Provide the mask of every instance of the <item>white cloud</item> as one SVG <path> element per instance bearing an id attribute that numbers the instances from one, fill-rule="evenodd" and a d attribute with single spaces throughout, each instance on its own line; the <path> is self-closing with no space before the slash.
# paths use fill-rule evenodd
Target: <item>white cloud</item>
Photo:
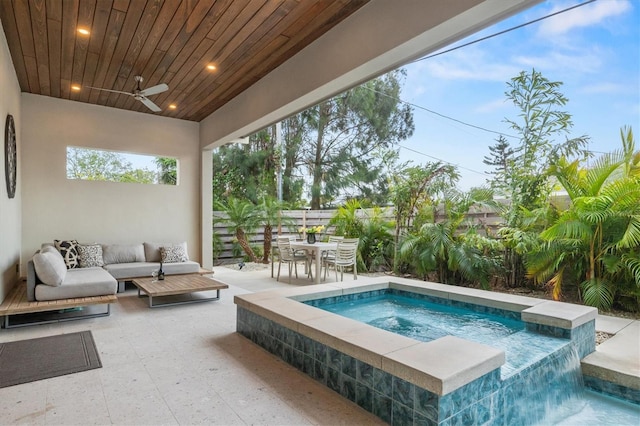
<path id="1" fill-rule="evenodd" d="M 593 94 L 623 94 L 628 92 L 629 88 L 623 85 L 610 82 L 601 82 L 603 83 L 588 86 L 584 87 L 581 91 L 582 93 Z"/>
<path id="2" fill-rule="evenodd" d="M 503 82 L 508 80 L 520 71 L 517 67 L 508 63 L 508 61 L 499 61 L 494 58 L 488 57 L 489 53 L 477 48 L 474 49 L 470 48 L 464 51 L 454 52 L 436 59 L 425 61 L 422 72 L 436 79 L 449 80 L 485 81 L 496 82 Z"/>
<path id="3" fill-rule="evenodd" d="M 592 51 L 579 52 L 572 54 L 562 53 L 555 51 L 549 51 L 545 54 L 536 56 L 530 55 L 522 55 L 513 57 L 513 61 L 521 66 L 528 68 L 533 68 L 547 70 L 572 70 L 579 69 L 580 73 L 592 73 L 599 72 L 602 67 L 602 56 L 598 49 L 592 48 Z"/>
<path id="4" fill-rule="evenodd" d="M 586 27 L 596 25 L 608 18 L 626 13 L 632 9 L 631 1 L 625 0 L 600 0 L 582 7 L 577 8 L 567 12 L 547 19 L 542 22 L 539 29 L 539 33 L 544 36 L 565 34 L 575 28 Z M 567 5 L 556 5 L 550 12 L 552 13 L 564 9 Z"/>
<path id="5" fill-rule="evenodd" d="M 510 105 L 508 101 L 504 98 L 500 98 L 477 106 L 474 108 L 474 112 L 481 113 L 492 113 L 503 109 L 507 109 Z"/>

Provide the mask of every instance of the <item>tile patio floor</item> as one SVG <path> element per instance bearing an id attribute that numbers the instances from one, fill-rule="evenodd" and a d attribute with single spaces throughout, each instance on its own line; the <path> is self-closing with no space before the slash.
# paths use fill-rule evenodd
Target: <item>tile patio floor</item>
<path id="1" fill-rule="evenodd" d="M 118 295 L 119 303 L 112 305 L 112 315 L 108 317 L 0 331 L 0 342 L 12 341 L 86 330 L 92 330 L 104 368 L 0 389 L 0 424 L 72 425 L 107 424 L 137 425 L 202 424 L 237 425 L 250 424 L 273 425 L 332 425 L 383 424 L 381 420 L 308 377 L 235 333 L 236 308 L 233 302 L 233 295 L 290 286 L 284 265 L 280 283 L 270 276 L 270 269 L 238 271 L 223 267 L 214 268 L 216 278 L 230 284 L 230 289 L 221 291 L 221 301 L 150 309 L 146 298 L 138 298 L 134 287 L 128 286 L 126 292 Z M 640 326 L 639 322 L 600 316 L 596 322 L 596 329 L 619 334 L 600 346 L 593 355 L 594 363 L 638 377 L 640 368 L 640 340 L 634 328 Z M 301 268 L 298 279 L 292 279 L 292 285 L 312 285 Z M 345 273 L 344 280 L 353 280 L 352 275 Z"/>
<path id="2" fill-rule="evenodd" d="M 256 280 L 256 273 L 237 272 L 226 268 L 215 268 L 217 278 L 237 283 L 221 293 L 221 300 L 213 302 L 149 309 L 145 298 L 138 298 L 135 288 L 128 286 L 108 317 L 0 331 L 0 341 L 4 342 L 87 330 L 91 330 L 102 360 L 103 368 L 0 389 L 0 424 L 77 425 L 105 424 L 141 425 L 200 424 L 240 425 L 249 424 L 278 425 L 298 425 L 321 424 L 329 425 L 382 424 L 381 420 L 308 377 L 235 333 L 236 311 L 232 296 L 248 292 L 239 286 L 244 286 L 253 291 L 287 285 L 276 283 L 275 279 Z M 269 271 L 260 271 L 261 276 L 269 277 Z"/>

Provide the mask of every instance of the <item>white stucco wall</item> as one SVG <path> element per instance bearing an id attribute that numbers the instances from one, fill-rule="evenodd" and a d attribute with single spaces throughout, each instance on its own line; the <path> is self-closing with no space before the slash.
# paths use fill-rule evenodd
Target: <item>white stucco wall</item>
<path id="1" fill-rule="evenodd" d="M 76 239 L 81 242 L 118 243 L 187 241 L 191 260 L 201 261 L 200 202 L 200 185 L 201 165 L 197 123 L 29 94 L 22 94 L 22 117 L 24 125 L 22 140 L 23 213 L 22 254 L 23 267 L 42 242 L 49 242 L 55 239 Z M 178 186 L 70 180 L 66 179 L 66 148 L 71 145 L 178 158 L 179 182 Z"/>
<path id="2" fill-rule="evenodd" d="M 23 184 L 20 175 L 22 167 L 21 161 L 23 156 L 21 151 L 22 147 L 20 100 L 20 90 L 18 82 L 13 66 L 3 29 L 0 22 L 0 122 L 2 128 L 0 170 L 0 227 L 0 303 L 20 277 L 15 267 L 20 263 L 21 241 L 21 189 Z M 18 171 L 17 186 L 15 198 L 9 199 L 7 193 L 5 177 L 4 138 L 5 121 L 8 113 L 13 115 L 17 134 L 18 162 Z"/>

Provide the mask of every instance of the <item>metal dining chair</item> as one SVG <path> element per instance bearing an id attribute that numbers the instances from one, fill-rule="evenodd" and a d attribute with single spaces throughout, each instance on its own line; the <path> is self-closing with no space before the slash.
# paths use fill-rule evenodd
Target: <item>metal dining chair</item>
<path id="1" fill-rule="evenodd" d="M 340 268 L 341 276 L 340 281 L 343 281 L 344 268 L 351 266 L 353 267 L 354 280 L 357 280 L 357 251 L 359 242 L 359 238 L 346 239 L 348 238 L 344 238 L 338 242 L 335 257 L 324 259 L 323 263 L 325 267 L 324 278 L 326 281 L 327 269 L 333 265 L 335 272 L 336 282 L 337 278 L 338 268 Z"/>
<path id="2" fill-rule="evenodd" d="M 305 268 L 308 261 L 307 254 L 298 254 L 290 247 L 291 239 L 288 237 L 278 237 L 277 241 L 279 256 L 279 260 L 277 276 L 276 280 L 279 281 L 282 263 L 288 263 L 289 280 L 289 284 L 291 283 L 292 267 L 295 271 L 296 278 L 298 278 L 297 267 L 297 263 L 301 261 L 305 261 Z M 310 274 L 311 268 L 307 268 Z"/>

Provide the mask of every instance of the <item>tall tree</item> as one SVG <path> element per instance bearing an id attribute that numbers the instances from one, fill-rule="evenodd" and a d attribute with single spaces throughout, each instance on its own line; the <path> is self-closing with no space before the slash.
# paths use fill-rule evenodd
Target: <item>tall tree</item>
<path id="1" fill-rule="evenodd" d="M 380 182 L 387 179 L 381 176 L 384 170 L 382 162 L 373 154 L 381 150 L 390 149 L 397 143 L 411 136 L 414 129 L 412 110 L 408 105 L 401 104 L 398 100 L 404 71 L 394 71 L 317 105 L 307 111 L 310 125 L 314 132 L 303 152 L 303 160 L 309 169 L 312 181 L 311 186 L 311 209 L 320 209 L 322 205 L 348 191 L 351 198 L 359 198 L 363 194 L 365 185 L 369 185 L 371 192 L 381 191 Z"/>
<path id="2" fill-rule="evenodd" d="M 509 187 L 508 173 L 513 162 L 514 151 L 507 140 L 503 135 L 500 135 L 494 145 L 489 147 L 490 155 L 484 157 L 483 162 L 485 164 L 496 168 L 488 173 L 494 176 L 493 177 L 490 182 L 492 189 L 503 195 L 505 194 Z"/>
<path id="3" fill-rule="evenodd" d="M 544 172 L 552 163 L 563 156 L 570 158 L 587 155 L 585 147 L 589 139 L 585 136 L 568 139 L 567 137 L 573 125 L 570 114 L 563 110 L 569 100 L 560 92 L 561 82 L 550 81 L 534 69 L 530 72 L 523 71 L 507 83 L 506 97 L 519 109 L 518 120 L 504 119 L 520 137 L 519 143 L 513 147 L 513 153 L 503 176 L 498 172 L 491 182 L 493 186 L 505 186 L 506 195 L 510 198 L 510 205 L 505 208 L 503 215 L 506 220 L 506 225 L 501 232 L 505 240 L 505 266 L 510 273 L 506 278 L 508 285 L 515 286 L 525 281 L 525 270 L 521 255 L 530 248 L 523 245 L 521 239 L 510 239 L 509 236 L 522 235 L 517 230 L 522 227 L 523 213 L 543 206 L 549 197 L 552 187 L 551 182 Z M 503 165 L 497 164 L 497 173 Z M 564 140 L 558 141 L 562 136 Z"/>
<path id="4" fill-rule="evenodd" d="M 273 128 L 268 128 L 250 136 L 248 144 L 222 146 L 212 155 L 213 167 L 213 197 L 214 201 L 223 199 L 230 196 L 247 199 L 257 205 L 264 195 L 275 197 L 276 193 L 275 179 L 276 175 L 277 153 L 274 145 Z"/>

